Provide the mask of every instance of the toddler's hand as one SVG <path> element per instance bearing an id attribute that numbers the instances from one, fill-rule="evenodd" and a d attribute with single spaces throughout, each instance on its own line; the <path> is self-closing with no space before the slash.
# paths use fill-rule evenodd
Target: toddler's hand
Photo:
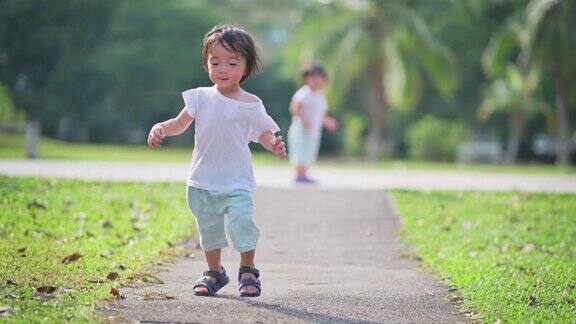
<path id="1" fill-rule="evenodd" d="M 312 130 L 312 126 L 310 122 L 308 120 L 304 119 L 302 119 L 302 124 L 304 128 L 308 131 L 311 131 Z"/>
<path id="2" fill-rule="evenodd" d="M 165 133 L 166 135 L 165 129 L 159 124 L 155 124 L 150 131 L 148 138 L 148 145 L 153 148 L 156 148 L 161 147 L 163 140 L 166 136 Z"/>
<path id="3" fill-rule="evenodd" d="M 331 117 L 325 117 L 323 123 L 327 130 L 328 130 L 331 132 L 333 132 L 337 130 L 338 128 L 338 121 L 335 119 Z"/>
<path id="4" fill-rule="evenodd" d="M 282 136 L 277 136 L 279 137 L 276 137 L 274 142 L 272 146 L 272 150 L 273 154 L 280 158 L 284 158 L 286 155 L 286 150 L 284 141 L 282 140 Z"/>

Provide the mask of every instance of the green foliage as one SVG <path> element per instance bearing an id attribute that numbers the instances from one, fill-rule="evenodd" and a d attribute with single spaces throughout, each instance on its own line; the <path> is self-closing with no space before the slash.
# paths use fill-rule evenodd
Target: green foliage
<path id="1" fill-rule="evenodd" d="M 409 129 L 407 133 L 407 140 L 409 147 L 409 155 L 411 158 L 436 161 L 454 161 L 456 151 L 459 144 L 466 140 L 466 128 L 460 123 L 443 120 L 433 116 L 426 116 L 419 121 L 413 124 Z"/>
<path id="2" fill-rule="evenodd" d="M 37 0 L 14 1 L 10 0 L 0 2 L 0 43 L 4 44 L 0 63 L 0 78 L 9 88 L 17 108 L 26 111 L 29 118 L 42 120 L 44 134 L 72 140 L 111 141 L 135 142 L 147 133 L 148 127 L 159 119 L 174 116 L 183 105 L 179 92 L 188 88 L 208 84 L 199 58 L 203 34 L 218 21 L 213 8 L 202 1 L 191 2 L 182 0 L 162 1 L 103 1 L 71 0 L 54 2 Z"/>
<path id="3" fill-rule="evenodd" d="M 83 0 L 65 0 L 56 2 L 37 0 L 5 0 L 0 2 L 0 44 L 2 44 L 0 64 L 0 81 L 8 87 L 17 108 L 25 111 L 28 119 L 42 120 L 47 114 L 46 106 L 49 102 L 50 91 L 60 88 L 64 79 L 70 79 L 74 82 L 81 81 L 77 76 L 71 75 L 70 69 L 83 65 L 91 52 L 99 43 L 106 28 L 108 18 L 115 5 L 115 1 L 105 0 L 96 2 Z M 75 90 L 78 91 L 77 83 L 73 83 Z M 69 87 L 65 93 L 69 93 L 73 90 Z"/>
<path id="4" fill-rule="evenodd" d="M 365 132 L 367 125 L 367 121 L 365 117 L 361 115 L 355 114 L 350 112 L 346 115 L 344 124 L 345 142 L 345 150 L 347 154 L 352 155 L 358 155 L 363 152 L 364 146 L 363 133 Z"/>
<path id="5" fill-rule="evenodd" d="M 89 132 L 89 139 L 93 141 L 106 141 L 117 140 L 125 142 L 137 142 L 146 136 L 149 126 L 161 119 L 165 119 L 175 116 L 182 106 L 181 91 L 193 87 L 210 85 L 203 67 L 200 56 L 203 35 L 217 20 L 213 12 L 202 2 L 174 1 L 147 1 L 121 1 L 110 20 L 108 32 L 104 35 L 101 45 L 94 50 L 85 64 L 77 65 L 76 80 L 80 77 L 90 83 L 90 87 L 82 88 L 90 93 L 77 92 L 67 95 L 62 93 L 56 94 L 52 107 L 56 110 L 63 105 L 69 107 L 84 106 L 84 109 L 76 109 L 76 114 L 66 114 L 65 125 L 70 125 L 60 130 L 62 138 L 77 139 L 78 130 L 74 126 L 79 124 Z M 62 121 L 52 120 L 54 127 Z M 71 89 L 70 85 L 61 90 Z"/>
<path id="6" fill-rule="evenodd" d="M 16 111 L 12 100 L 10 94 L 4 86 L 0 82 L 0 122 L 8 122 L 19 121 L 23 120 L 23 116 Z"/>
<path id="7" fill-rule="evenodd" d="M 576 315 L 576 289 L 574 285 L 576 278 L 576 269 L 573 265 L 576 254 L 576 217 L 575 194 L 547 194 L 456 192 L 420 192 L 398 191 L 392 194 L 402 216 L 404 227 L 404 238 L 414 246 L 418 255 L 463 295 L 463 306 L 479 312 L 475 318 L 487 323 L 493 323 L 497 321 L 516 323 L 566 323 L 573 322 Z M 454 301 L 462 302 L 462 298 L 456 294 L 449 297 Z"/>
<path id="8" fill-rule="evenodd" d="M 576 41 L 575 33 L 570 33 L 568 25 L 576 19 L 576 6 L 574 1 L 552 0 L 532 0 L 527 3 L 516 4 L 515 11 L 506 18 L 500 29 L 491 38 L 482 58 L 482 63 L 488 75 L 495 79 L 483 105 L 484 115 L 491 110 L 499 108 L 514 109 L 526 109 L 534 111 L 536 106 L 547 106 L 542 102 L 547 101 L 556 105 L 559 132 L 557 140 L 560 146 L 558 157 L 558 163 L 567 163 L 570 150 L 569 139 L 570 120 L 568 116 L 569 107 L 575 104 L 576 66 L 572 58 Z M 551 83 L 555 93 L 547 98 L 536 90 L 544 88 L 538 74 L 539 69 L 547 69 L 542 81 Z M 504 97 L 505 88 L 508 93 L 505 100 L 497 102 L 495 94 Z M 517 83 L 512 77 L 517 74 Z M 511 68 L 511 61 L 517 66 Z"/>
<path id="9" fill-rule="evenodd" d="M 429 81 L 438 91 L 443 98 L 450 99 L 456 89 L 457 79 L 453 54 L 430 31 L 430 27 L 417 11 L 412 9 L 412 5 L 396 1 L 383 2 L 377 1 L 367 1 L 363 5 L 355 6 L 342 1 L 335 1 L 333 5 L 309 5 L 302 16 L 301 23 L 286 46 L 283 55 L 286 75 L 298 78 L 297 73 L 302 66 L 315 60 L 324 62 L 333 78 L 329 98 L 331 104 L 338 110 L 344 109 L 341 105 L 354 82 L 361 82 L 366 85 L 366 76 L 372 68 L 376 57 L 383 58 L 386 66 L 384 87 L 390 104 L 395 107 L 404 108 L 413 108 L 420 100 L 422 96 L 423 84 Z M 375 36 L 372 25 L 377 21 L 385 25 L 385 34 Z M 376 47 L 382 43 L 382 48 Z"/>
<path id="10" fill-rule="evenodd" d="M 529 116 L 548 110 L 548 105 L 539 98 L 536 93 L 540 79 L 540 69 L 534 68 L 524 73 L 518 69 L 516 65 L 509 64 L 506 68 L 503 76 L 493 81 L 487 89 L 485 93 L 485 97 L 479 109 L 479 115 L 481 119 L 485 121 L 496 111 L 502 110 L 508 112 L 519 111 Z"/>
<path id="11" fill-rule="evenodd" d="M 175 0 L 168 1 L 4 0 L 0 2 L 0 81 L 6 86 L 17 110 L 26 113 L 28 118 L 41 120 L 44 134 L 66 140 L 101 142 L 140 142 L 153 122 L 174 116 L 182 106 L 180 90 L 210 84 L 199 58 L 202 35 L 213 25 L 222 22 L 238 22 L 254 33 L 262 55 L 265 72 L 246 81 L 246 89 L 261 97 L 274 118 L 286 129 L 290 119 L 287 106 L 294 88 L 301 83 L 298 72 L 304 63 L 319 61 L 327 66 L 331 79 L 328 95 L 331 111 L 340 118 L 350 112 L 366 115 L 370 101 L 366 94 L 374 77 L 373 58 L 381 58 L 384 65 L 383 83 L 389 119 L 384 133 L 401 148 L 409 125 L 429 114 L 466 123 L 476 132 L 506 134 L 509 127 L 503 114 L 493 116 L 490 123 L 480 123 L 478 109 L 493 87 L 487 86 L 488 91 L 478 91 L 481 85 L 506 78 L 509 63 L 530 63 L 517 69 L 526 76 L 533 67 L 542 71 L 534 94 L 541 102 L 556 103 L 557 88 L 563 88 L 566 105 L 571 108 L 575 102 L 575 61 L 572 52 L 576 45 L 576 33 L 569 33 L 570 22 L 576 18 L 575 1 L 559 0 L 515 0 L 493 1 L 460 0 L 440 1 L 399 0 L 389 1 L 287 1 Z M 533 114 L 525 130 L 526 140 L 536 133 L 548 131 L 560 122 L 551 114 Z M 374 39 L 375 22 L 383 24 L 385 33 Z M 173 144 L 191 144 L 192 136 L 180 136 Z"/>
<path id="12" fill-rule="evenodd" d="M 148 276 L 150 265 L 166 260 L 168 256 L 165 252 L 182 238 L 193 234 L 194 218 L 186 208 L 185 193 L 180 184 L 158 184 L 91 182 L 62 180 L 44 180 L 0 177 L 0 295 L 0 304 L 12 306 L 12 315 L 6 319 L 18 322 L 62 322 L 95 321 L 93 310 L 96 300 L 111 299 L 110 289 L 132 281 L 136 283 L 153 278 Z M 36 290 L 43 286 L 53 287 L 57 290 L 44 296 Z M 63 260 L 75 253 L 82 255 L 76 261 L 68 262 Z M 106 279 L 111 272 L 119 273 L 119 279 Z"/>

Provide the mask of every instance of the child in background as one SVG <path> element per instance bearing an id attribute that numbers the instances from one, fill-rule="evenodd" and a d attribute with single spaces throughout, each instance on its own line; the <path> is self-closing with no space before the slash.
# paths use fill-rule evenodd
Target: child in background
<path id="1" fill-rule="evenodd" d="M 261 100 L 256 96 L 247 92 L 239 84 L 258 69 L 258 58 L 253 38 L 243 29 L 228 24 L 215 27 L 204 36 L 202 53 L 204 66 L 214 86 L 191 89 L 183 92 L 184 107 L 176 117 L 154 125 L 149 133 L 148 144 L 154 148 L 160 147 L 165 137 L 179 135 L 195 121 L 195 141 L 187 187 L 187 199 L 189 207 L 196 217 L 201 246 L 204 252 L 208 268 L 194 286 L 195 295 L 212 296 L 230 281 L 221 262 L 221 249 L 227 246 L 224 221 L 226 215 L 229 235 L 235 247 L 240 253 L 240 265 L 238 277 L 240 296 L 257 297 L 261 292 L 261 284 L 254 260 L 259 231 L 253 220 L 253 208 L 252 191 L 254 187 L 253 169 L 249 141 L 257 142 L 278 157 L 283 158 L 286 152 L 282 138 L 274 135 L 280 129 L 267 113 Z"/>
<path id="2" fill-rule="evenodd" d="M 322 132 L 322 126 L 325 126 L 328 130 L 333 131 L 337 129 L 338 125 L 335 119 L 325 116 L 328 109 L 326 97 L 323 91 L 328 82 L 328 77 L 325 69 L 320 64 L 314 64 L 302 71 L 302 77 L 305 84 L 293 96 L 290 106 L 290 111 L 292 115 L 292 122 L 288 134 L 288 141 L 290 162 L 296 167 L 296 183 L 315 183 L 308 175 L 308 170 L 313 163 L 317 160 Z"/>

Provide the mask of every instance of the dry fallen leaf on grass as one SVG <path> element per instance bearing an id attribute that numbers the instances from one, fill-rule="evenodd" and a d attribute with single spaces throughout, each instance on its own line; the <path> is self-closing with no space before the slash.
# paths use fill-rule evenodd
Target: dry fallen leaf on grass
<path id="1" fill-rule="evenodd" d="M 52 286 L 42 286 L 40 287 L 39 287 L 35 290 L 39 293 L 43 293 L 48 294 L 55 292 L 53 291 L 56 291 L 56 287 Z"/>
<path id="2" fill-rule="evenodd" d="M 125 296 L 121 295 L 119 290 L 115 288 L 112 287 L 110 291 L 110 294 L 116 299 L 125 299 Z"/>
<path id="3" fill-rule="evenodd" d="M 79 253 L 76 252 L 62 259 L 62 263 L 66 264 L 74 262 L 78 260 L 78 259 L 83 256 Z"/>
<path id="4" fill-rule="evenodd" d="M 115 280 L 119 278 L 119 274 L 116 272 L 110 272 L 107 276 L 106 278 L 109 280 Z"/>
<path id="5" fill-rule="evenodd" d="M 45 209 L 47 208 L 47 204 L 44 202 L 37 200 L 35 200 L 30 202 L 26 205 L 28 209 L 36 208 L 41 209 Z"/>

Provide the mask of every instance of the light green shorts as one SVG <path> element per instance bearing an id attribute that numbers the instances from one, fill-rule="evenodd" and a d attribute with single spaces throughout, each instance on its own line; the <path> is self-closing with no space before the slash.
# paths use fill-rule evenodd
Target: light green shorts
<path id="1" fill-rule="evenodd" d="M 245 252 L 255 249 L 259 236 L 259 230 L 253 220 L 253 204 L 251 192 L 246 190 L 218 191 L 206 190 L 188 186 L 187 193 L 187 200 L 189 208 L 196 217 L 197 226 L 200 236 L 200 242 L 201 246 L 204 251 L 210 251 L 228 246 L 228 244 L 225 233 L 225 214 L 227 220 L 226 225 L 231 240 L 235 248 L 240 252 Z"/>
<path id="2" fill-rule="evenodd" d="M 291 125 L 288 132 L 288 151 L 290 162 L 294 165 L 310 166 L 315 163 L 318 157 L 320 142 L 320 135 L 316 135 L 305 129 L 300 123 L 296 122 Z"/>

